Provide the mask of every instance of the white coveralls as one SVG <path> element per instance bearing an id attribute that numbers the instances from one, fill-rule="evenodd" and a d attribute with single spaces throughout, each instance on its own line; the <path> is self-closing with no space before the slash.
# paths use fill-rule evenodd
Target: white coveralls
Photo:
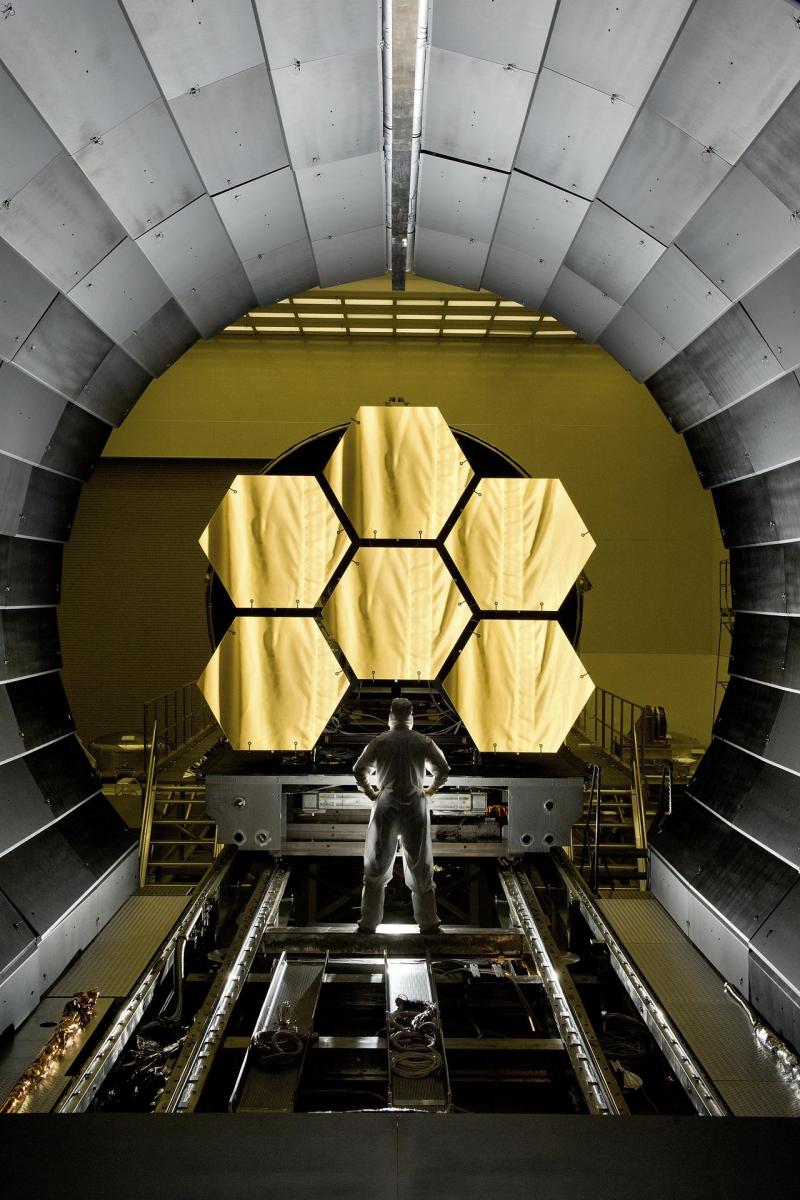
<path id="1" fill-rule="evenodd" d="M 383 918 L 385 888 L 392 874 L 399 836 L 403 853 L 405 882 L 411 891 L 415 921 L 423 928 L 439 925 L 436 909 L 428 799 L 448 778 L 449 766 L 441 751 L 430 738 L 412 730 L 413 718 L 405 725 L 390 715 L 388 731 L 373 739 L 365 749 L 354 766 L 354 775 L 359 789 L 376 800 L 365 840 L 364 875 L 360 928 L 374 930 Z M 427 790 L 422 790 L 426 766 L 432 770 L 433 781 Z M 377 771 L 377 789 L 367 781 L 371 768 Z"/>

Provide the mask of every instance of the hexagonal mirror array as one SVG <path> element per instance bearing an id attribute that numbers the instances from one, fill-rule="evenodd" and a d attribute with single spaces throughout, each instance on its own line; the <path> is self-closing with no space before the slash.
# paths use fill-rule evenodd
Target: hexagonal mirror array
<path id="1" fill-rule="evenodd" d="M 595 545 L 559 480 L 484 477 L 471 491 L 472 470 L 437 408 L 361 407 L 321 472 L 334 499 L 331 504 L 316 476 L 237 476 L 200 540 L 239 613 L 198 683 L 232 744 L 238 749 L 311 749 L 354 679 L 440 682 L 480 751 L 552 752 L 558 748 L 594 687 L 554 616 Z M 315 609 L 315 616 L 250 614 L 250 610 Z M 351 545 L 347 524 L 358 538 L 354 556 L 336 580 Z"/>

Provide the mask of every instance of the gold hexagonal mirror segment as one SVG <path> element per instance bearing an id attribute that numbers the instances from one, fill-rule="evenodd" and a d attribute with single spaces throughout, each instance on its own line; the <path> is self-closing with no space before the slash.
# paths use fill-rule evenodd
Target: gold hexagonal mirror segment
<path id="1" fill-rule="evenodd" d="M 360 407 L 324 470 L 324 474 L 360 537 L 387 539 L 435 539 L 472 476 L 471 469 L 437 407 L 379 407 Z"/>
<path id="2" fill-rule="evenodd" d="M 345 571 L 323 611 L 323 620 L 328 631 L 341 648 L 355 673 L 361 679 L 434 679 L 470 619 L 470 609 L 437 551 L 430 547 L 362 547 Z"/>
<path id="3" fill-rule="evenodd" d="M 348 688 L 348 681 L 313 617 L 269 617 L 243 616 L 234 620 L 197 683 L 234 749 L 241 750 L 307 750 L 313 747 Z"/>
<path id="4" fill-rule="evenodd" d="M 481 620 L 444 681 L 444 687 L 480 752 L 556 753 L 595 687 L 557 621 L 497 619 Z"/>
<path id="5" fill-rule="evenodd" d="M 444 544 L 480 607 L 485 610 L 526 611 L 556 611 L 596 546 L 559 479 L 484 478 L 468 501 Z"/>
<path id="6" fill-rule="evenodd" d="M 240 475 L 235 478 L 200 539 L 201 546 L 237 608 L 313 608 L 351 543 L 316 479 L 310 476 Z"/>

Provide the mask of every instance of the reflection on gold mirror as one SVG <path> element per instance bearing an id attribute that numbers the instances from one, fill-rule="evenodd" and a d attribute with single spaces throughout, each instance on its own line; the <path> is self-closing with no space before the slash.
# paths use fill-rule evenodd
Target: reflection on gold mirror
<path id="1" fill-rule="evenodd" d="M 243 750 L 311 750 L 347 689 L 347 680 L 313 617 L 266 617 L 246 616 L 235 619 L 197 683 L 234 749 Z"/>
<path id="2" fill-rule="evenodd" d="M 470 498 L 446 541 L 446 547 L 480 607 L 485 610 L 530 611 L 557 611 L 595 546 L 561 482 L 555 479 L 485 478 Z"/>
<path id="3" fill-rule="evenodd" d="M 344 573 L 323 612 L 324 625 L 342 650 L 357 676 L 362 679 L 433 679 L 469 621 L 470 610 L 437 551 L 431 548 L 362 547 Z"/>
<path id="4" fill-rule="evenodd" d="M 199 542 L 237 608 L 311 608 L 316 602 L 351 543 L 317 481 L 312 476 L 237 475 L 202 536 Z"/>
<path id="5" fill-rule="evenodd" d="M 324 474 L 360 537 L 368 538 L 431 539 L 437 537 L 473 473 L 437 407 L 361 407 L 351 422 L 324 470 Z"/>
<path id="6" fill-rule="evenodd" d="M 478 749 L 483 752 L 556 753 L 595 687 L 557 622 L 551 621 L 491 619 L 480 622 L 444 681 L 444 687 Z"/>

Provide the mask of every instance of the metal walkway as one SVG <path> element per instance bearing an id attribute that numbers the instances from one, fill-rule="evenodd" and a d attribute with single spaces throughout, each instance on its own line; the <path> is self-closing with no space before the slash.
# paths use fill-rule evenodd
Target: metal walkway
<path id="1" fill-rule="evenodd" d="M 597 900 L 599 909 L 681 1033 L 733 1114 L 739 1116 L 800 1116 L 800 1093 L 768 1050 L 757 1041 L 745 1012 L 723 992 L 724 980 L 695 947 L 652 894 L 644 893 Z"/>

